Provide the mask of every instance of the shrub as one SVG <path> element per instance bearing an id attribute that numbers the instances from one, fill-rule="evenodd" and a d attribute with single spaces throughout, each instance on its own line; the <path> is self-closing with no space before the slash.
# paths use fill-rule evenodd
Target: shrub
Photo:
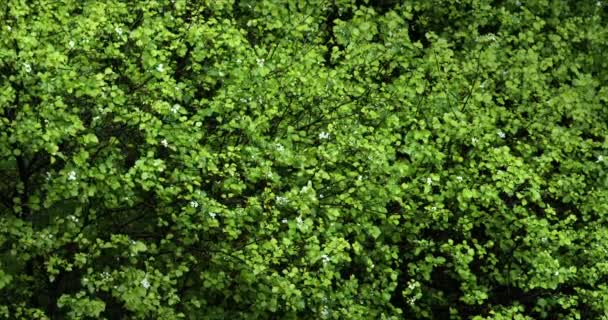
<path id="1" fill-rule="evenodd" d="M 0 200 L 0 314 L 10 319 L 182 319 L 600 319 L 608 309 L 607 256 L 608 166 L 608 64 L 608 5 L 601 1 L 532 0 L 290 1 L 37 1 L 6 0 L 1 8 L 3 25 L 0 34 Z"/>

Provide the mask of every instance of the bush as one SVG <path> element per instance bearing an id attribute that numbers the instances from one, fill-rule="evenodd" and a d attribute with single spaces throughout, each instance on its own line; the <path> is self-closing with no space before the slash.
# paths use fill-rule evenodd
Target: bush
<path id="1" fill-rule="evenodd" d="M 423 0 L 205 1 L 28 1 L 7 0 L 2 7 L 0 94 L 0 315 L 12 319 L 504 319 L 597 319 L 608 314 L 608 226 L 608 87 L 608 5 L 602 1 Z"/>

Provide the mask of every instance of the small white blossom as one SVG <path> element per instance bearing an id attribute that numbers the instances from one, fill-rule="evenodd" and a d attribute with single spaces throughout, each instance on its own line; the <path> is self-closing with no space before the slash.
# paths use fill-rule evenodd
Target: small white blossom
<path id="1" fill-rule="evenodd" d="M 604 157 L 601 155 L 599 156 L 598 157 L 596 162 L 599 162 L 597 163 L 602 162 L 604 161 Z"/>
<path id="2" fill-rule="evenodd" d="M 410 280 L 408 283 L 408 288 L 409 290 L 413 290 L 420 286 L 420 282 L 419 284 L 418 282 L 414 280 Z"/>
<path id="3" fill-rule="evenodd" d="M 242 60 L 241 59 L 237 59 L 236 62 L 237 64 L 241 64 L 242 62 Z"/>
<path id="4" fill-rule="evenodd" d="M 68 179 L 69 181 L 73 181 L 76 180 L 76 175 L 75 170 L 74 172 L 73 170 L 69 172 L 67 180 Z"/>
<path id="5" fill-rule="evenodd" d="M 330 257 L 327 255 L 325 254 L 321 256 L 321 257 L 323 264 L 326 264 L 331 261 Z"/>
<path id="6" fill-rule="evenodd" d="M 559 271 L 555 271 L 554 275 L 557 276 L 559 275 Z"/>
<path id="7" fill-rule="evenodd" d="M 504 139 L 506 136 L 507 135 L 503 132 L 501 131 L 497 131 L 499 132 L 497 133 L 499 137 Z"/>
<path id="8" fill-rule="evenodd" d="M 12 27 L 11 26 L 7 26 L 8 31 L 12 31 Z"/>
<path id="9" fill-rule="evenodd" d="M 318 196 L 321 200 L 322 198 L 323 200 L 324 196 L 323 194 L 319 194 Z"/>
<path id="10" fill-rule="evenodd" d="M 145 287 L 143 288 L 148 289 L 150 286 L 149 280 L 147 278 L 143 278 L 145 279 L 142 279 L 140 283 L 141 283 L 142 287 Z"/>
<path id="11" fill-rule="evenodd" d="M 24 64 L 24 68 L 26 72 L 30 73 L 32 71 L 31 66 L 29 63 L 24 63 L 23 66 Z"/>
<path id="12" fill-rule="evenodd" d="M 50 181 L 51 179 L 51 174 L 50 172 L 46 172 L 46 178 L 45 176 L 46 181 Z"/>
<path id="13" fill-rule="evenodd" d="M 475 137 L 474 136 L 471 140 L 473 144 L 476 144 L 478 141 L 479 140 Z"/>
<path id="14" fill-rule="evenodd" d="M 180 108 L 180 105 L 176 104 L 174 104 L 171 108 L 171 112 L 175 114 L 176 112 L 177 114 Z"/>
<path id="15" fill-rule="evenodd" d="M 256 58 L 256 61 L 259 67 L 263 67 L 265 62 L 265 60 L 263 59 L 258 58 L 257 60 Z"/>
<path id="16" fill-rule="evenodd" d="M 103 279 L 107 279 L 111 276 L 110 275 L 107 271 L 104 271 L 101 275 L 101 276 Z"/>
<path id="17" fill-rule="evenodd" d="M 299 225 L 303 224 L 303 220 L 301 216 L 298 216 L 296 219 L 297 224 Z"/>
<path id="18" fill-rule="evenodd" d="M 288 219 L 283 219 L 280 221 L 284 224 L 287 224 L 288 223 Z"/>
<path id="19" fill-rule="evenodd" d="M 462 182 L 463 181 L 463 177 L 461 176 L 457 176 L 456 179 L 460 182 Z"/>
<path id="20" fill-rule="evenodd" d="M 277 151 L 282 152 L 284 151 L 284 146 L 281 144 L 276 144 L 276 147 Z"/>
<path id="21" fill-rule="evenodd" d="M 115 31 L 118 35 L 122 35 L 123 30 L 119 27 L 115 27 Z"/>
<path id="22" fill-rule="evenodd" d="M 327 306 L 323 306 L 322 310 L 321 311 L 321 316 L 324 318 L 328 318 L 330 315 L 330 311 L 328 307 Z"/>
<path id="23" fill-rule="evenodd" d="M 430 208 L 432 209 L 431 210 L 435 211 L 438 209 L 436 208 L 438 207 L 434 206 Z"/>
<path id="24" fill-rule="evenodd" d="M 196 208 L 200 205 L 199 204 L 196 200 L 192 200 L 190 203 L 190 205 L 192 208 Z"/>
<path id="25" fill-rule="evenodd" d="M 158 72 L 162 72 L 164 71 L 164 67 L 163 64 L 158 64 L 156 68 L 156 69 Z"/>
<path id="26" fill-rule="evenodd" d="M 75 42 L 72 40 L 70 40 L 68 44 L 68 45 L 70 48 L 74 48 L 75 46 Z"/>
<path id="27" fill-rule="evenodd" d="M 209 215 L 210 217 L 215 218 L 216 218 L 217 214 L 212 212 L 210 212 Z"/>
<path id="28" fill-rule="evenodd" d="M 275 200 L 277 204 L 282 205 L 286 204 L 288 203 L 288 199 L 284 197 L 280 196 L 276 196 L 278 197 L 275 197 Z"/>
<path id="29" fill-rule="evenodd" d="M 319 133 L 319 138 L 322 139 L 328 139 L 330 136 L 330 134 L 326 132 L 323 132 Z"/>
<path id="30" fill-rule="evenodd" d="M 168 141 L 166 139 L 162 139 L 164 140 L 160 140 L 162 141 L 160 142 L 163 147 L 168 147 Z"/>
<path id="31" fill-rule="evenodd" d="M 69 215 L 68 218 L 69 219 L 76 223 L 80 220 L 79 219 L 73 215 Z"/>
<path id="32" fill-rule="evenodd" d="M 426 179 L 426 183 L 429 185 L 432 185 L 433 181 L 431 177 L 429 177 Z"/>

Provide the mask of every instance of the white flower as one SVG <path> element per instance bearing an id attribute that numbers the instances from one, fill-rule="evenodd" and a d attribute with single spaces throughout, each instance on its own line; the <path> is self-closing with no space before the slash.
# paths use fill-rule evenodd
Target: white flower
<path id="1" fill-rule="evenodd" d="M 479 140 L 475 137 L 474 136 L 471 140 L 473 144 L 476 144 L 478 141 Z"/>
<path id="2" fill-rule="evenodd" d="M 107 271 L 104 271 L 101 275 L 101 276 L 103 279 L 107 279 L 111 276 L 110 275 Z"/>
<path id="3" fill-rule="evenodd" d="M 413 290 L 421 285 L 416 281 L 414 280 L 410 280 L 408 283 L 408 288 L 409 290 Z"/>
<path id="4" fill-rule="evenodd" d="M 288 223 L 288 219 L 283 219 L 280 221 L 284 224 L 287 224 Z"/>
<path id="5" fill-rule="evenodd" d="M 256 61 L 259 67 L 263 67 L 265 62 L 265 60 L 263 59 L 258 58 L 257 60 L 256 58 Z"/>
<path id="6" fill-rule="evenodd" d="M 24 64 L 24 68 L 26 72 L 30 73 L 32 71 L 31 66 L 29 63 L 24 63 L 23 66 Z"/>
<path id="7" fill-rule="evenodd" d="M 456 179 L 460 182 L 462 182 L 463 181 L 463 177 L 461 176 L 457 176 Z"/>
<path id="8" fill-rule="evenodd" d="M 192 208 L 196 208 L 200 205 L 199 204 L 196 200 L 192 200 L 190 203 L 190 205 Z"/>
<path id="9" fill-rule="evenodd" d="M 171 112 L 174 113 L 178 113 L 178 112 L 180 108 L 181 107 L 177 104 L 174 104 L 171 108 Z"/>
<path id="10" fill-rule="evenodd" d="M 599 162 L 597 163 L 602 162 L 604 161 L 604 157 L 601 155 L 599 156 L 598 157 L 596 162 Z"/>
<path id="11" fill-rule="evenodd" d="M 68 179 L 69 181 L 73 181 L 76 180 L 76 175 L 75 170 L 74 172 L 73 170 L 69 172 L 67 180 Z"/>
<path id="12" fill-rule="evenodd" d="M 164 140 L 160 140 L 162 141 L 160 142 L 162 146 L 167 147 L 168 147 L 168 141 L 166 139 L 162 139 Z"/>
<path id="13" fill-rule="evenodd" d="M 433 206 L 431 209 L 431 210 L 436 211 L 437 209 L 437 207 Z"/>
<path id="14" fill-rule="evenodd" d="M 288 199 L 284 197 L 280 196 L 277 196 L 275 199 L 276 203 L 280 205 L 283 205 L 288 203 Z"/>
<path id="15" fill-rule="evenodd" d="M 276 146 L 277 151 L 282 152 L 284 151 L 284 146 L 281 144 L 277 143 Z"/>
<path id="16" fill-rule="evenodd" d="M 300 225 L 303 223 L 303 220 L 301 216 L 298 216 L 296 219 L 297 224 Z"/>
<path id="17" fill-rule="evenodd" d="M 416 300 L 416 297 L 411 297 L 407 299 L 408 303 L 411 305 L 413 305 Z"/>
<path id="18" fill-rule="evenodd" d="M 69 215 L 68 218 L 69 219 L 76 223 L 80 220 L 79 219 L 73 215 Z"/>
<path id="19" fill-rule="evenodd" d="M 119 27 L 115 27 L 115 31 L 118 35 L 122 35 L 123 30 Z"/>
<path id="20" fill-rule="evenodd" d="M 76 43 L 72 40 L 70 40 L 68 44 L 68 45 L 70 48 L 74 48 L 75 44 Z"/>
<path id="21" fill-rule="evenodd" d="M 431 177 L 429 177 L 426 179 L 426 183 L 429 185 L 432 185 L 433 181 Z"/>
<path id="22" fill-rule="evenodd" d="M 497 131 L 499 132 L 497 133 L 499 137 L 504 139 L 506 136 L 507 135 L 503 132 L 501 131 Z"/>
<path id="23" fill-rule="evenodd" d="M 8 31 L 12 31 L 12 27 L 11 26 L 7 26 Z"/>
<path id="24" fill-rule="evenodd" d="M 159 72 L 163 72 L 164 68 L 163 69 L 163 64 L 158 64 L 156 68 L 157 71 Z"/>
<path id="25" fill-rule="evenodd" d="M 557 276 L 559 275 L 559 271 L 555 271 L 554 275 Z"/>
<path id="26" fill-rule="evenodd" d="M 210 212 L 209 215 L 210 217 L 215 218 L 216 218 L 217 214 L 212 212 Z"/>
<path id="27" fill-rule="evenodd" d="M 319 196 L 318 196 L 321 200 L 322 198 L 323 200 L 324 196 L 323 194 L 319 194 Z"/>
<path id="28" fill-rule="evenodd" d="M 321 315 L 324 319 L 325 318 L 329 317 L 330 313 L 329 308 L 327 306 L 323 306 L 322 310 L 321 311 Z"/>
<path id="29" fill-rule="evenodd" d="M 326 132 L 323 132 L 319 133 L 319 138 L 322 139 L 328 139 L 330 136 L 330 134 Z"/>
<path id="30" fill-rule="evenodd" d="M 242 62 L 242 60 L 241 59 L 237 59 L 236 62 L 237 64 L 241 64 Z"/>
<path id="31" fill-rule="evenodd" d="M 327 264 L 330 260 L 331 261 L 330 257 L 327 255 L 325 254 L 321 256 L 321 257 L 323 264 Z"/>
<path id="32" fill-rule="evenodd" d="M 143 288 L 148 289 L 150 286 L 149 279 L 148 281 L 147 277 L 143 279 L 142 279 L 140 283 L 141 283 L 142 287 L 145 287 Z"/>
<path id="33" fill-rule="evenodd" d="M 50 181 L 51 179 L 51 174 L 50 172 L 46 172 L 46 178 L 45 176 L 46 181 Z"/>

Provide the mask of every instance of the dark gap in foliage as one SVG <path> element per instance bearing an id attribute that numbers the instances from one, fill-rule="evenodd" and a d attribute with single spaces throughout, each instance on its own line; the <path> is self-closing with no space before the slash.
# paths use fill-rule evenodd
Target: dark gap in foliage
<path id="1" fill-rule="evenodd" d="M 418 42 L 419 41 L 425 49 L 430 47 L 431 44 L 426 35 L 427 30 L 419 23 L 417 21 L 413 21 L 408 24 L 408 34 L 412 43 Z"/>
<path id="2" fill-rule="evenodd" d="M 595 143 L 601 143 L 605 140 L 604 139 L 603 137 L 588 131 L 589 130 L 586 130 L 582 132 L 581 137 L 584 140 L 590 140 Z"/>
<path id="3" fill-rule="evenodd" d="M 360 7 L 370 7 L 380 14 L 383 14 L 389 11 L 394 9 L 403 2 L 399 0 L 355 0 L 355 6 Z"/>
<path id="4" fill-rule="evenodd" d="M 501 25 L 501 24 L 499 20 L 495 20 L 491 22 L 491 23 L 483 25 L 478 26 L 478 32 L 480 36 L 492 34 L 496 35 L 500 31 Z"/>
<path id="5" fill-rule="evenodd" d="M 446 266 L 436 266 L 431 273 L 431 281 L 422 285 L 427 286 L 433 291 L 440 292 L 444 294 L 448 301 L 457 301 L 464 294 L 460 288 L 460 282 L 455 278 L 453 270 Z M 445 303 L 440 303 L 437 300 L 437 304 L 433 306 L 433 319 L 450 319 L 450 307 L 456 307 Z M 457 307 L 460 313 L 464 304 L 461 304 Z"/>
<path id="6" fill-rule="evenodd" d="M 338 43 L 334 34 L 335 20 L 340 18 L 339 8 L 334 2 L 331 7 L 327 10 L 328 14 L 325 18 L 323 42 L 327 49 L 324 54 L 324 58 L 325 64 L 328 68 L 334 68 L 336 64 L 332 60 L 331 55 L 332 57 L 333 48 L 336 47 L 339 51 L 343 51 L 344 47 Z"/>
<path id="7" fill-rule="evenodd" d="M 571 128 L 572 125 L 574 120 L 570 115 L 562 115 L 560 118 L 560 119 L 557 124 L 563 127 L 570 128 Z"/>

